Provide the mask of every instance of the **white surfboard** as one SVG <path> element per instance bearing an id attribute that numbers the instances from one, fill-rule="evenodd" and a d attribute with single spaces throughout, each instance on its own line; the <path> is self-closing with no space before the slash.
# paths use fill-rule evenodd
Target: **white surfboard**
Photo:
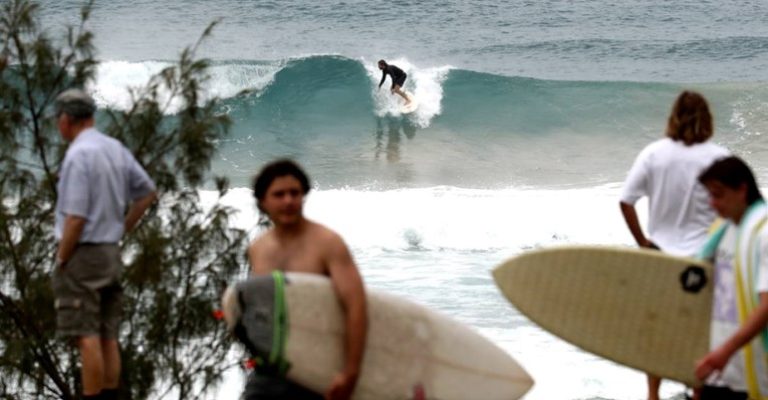
<path id="1" fill-rule="evenodd" d="M 586 350 L 622 364 L 663 377 L 693 385 L 697 383 L 694 373 L 694 363 L 708 352 L 713 280 L 711 265 L 694 259 L 669 256 L 659 251 L 601 246 L 565 246 L 527 252 L 508 260 L 493 271 L 495 281 L 506 297 L 518 310 L 545 329 Z"/>
<path id="2" fill-rule="evenodd" d="M 413 112 L 418 108 L 419 104 L 419 102 L 417 98 L 413 95 L 409 93 L 407 93 L 407 95 L 411 101 L 411 102 L 406 105 L 402 105 L 400 108 L 401 113 L 406 114 L 408 114 Z"/>
<path id="3" fill-rule="evenodd" d="M 358 400 L 373 399 L 410 399 L 417 397 L 428 399 L 467 399 L 510 400 L 520 398 L 533 385 L 533 380 L 510 355 L 468 327 L 434 311 L 389 294 L 368 289 L 367 298 L 369 325 L 362 370 L 353 398 Z M 287 372 L 288 378 L 319 393 L 324 392 L 337 372 L 343 368 L 344 331 L 343 327 L 344 315 L 328 278 L 313 274 L 288 273 L 284 293 L 284 302 L 287 313 L 287 337 L 284 357 L 291 365 Z M 248 279 L 228 289 L 223 300 L 226 318 L 231 328 L 240 318 L 248 318 L 249 313 L 258 313 L 258 306 L 243 300 L 254 287 L 255 280 L 273 280 L 271 276 Z"/>

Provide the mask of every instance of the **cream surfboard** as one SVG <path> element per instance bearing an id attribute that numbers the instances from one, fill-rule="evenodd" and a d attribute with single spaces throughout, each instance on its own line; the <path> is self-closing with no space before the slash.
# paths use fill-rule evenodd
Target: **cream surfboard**
<path id="1" fill-rule="evenodd" d="M 445 316 L 401 298 L 367 288 L 369 328 L 361 374 L 353 398 L 360 399 L 517 399 L 527 392 L 533 383 L 531 377 L 510 355 L 470 328 Z M 342 370 L 344 344 L 343 313 L 329 279 L 315 274 L 288 273 L 284 275 L 285 284 L 279 283 L 282 275 L 250 278 L 227 289 L 223 299 L 225 318 L 229 326 L 252 353 L 263 354 L 262 360 L 269 358 L 284 338 L 282 356 L 287 362 L 287 378 L 322 394 L 338 371 Z M 285 335 L 277 334 L 273 322 L 283 319 Z M 283 316 L 277 315 L 281 303 L 285 312 Z"/>
<path id="2" fill-rule="evenodd" d="M 517 309 L 546 330 L 586 350 L 622 364 L 666 378 L 690 384 L 695 384 L 694 362 L 707 353 L 709 337 L 713 279 L 711 266 L 693 259 L 672 257 L 657 251 L 593 246 L 570 246 L 526 252 L 503 263 L 493 271 L 495 281 L 505 296 Z"/>
<path id="3" fill-rule="evenodd" d="M 406 94 L 411 101 L 406 105 L 402 105 L 400 108 L 401 113 L 406 114 L 412 113 L 413 112 L 418 108 L 419 104 L 418 98 L 411 94 L 406 92 Z"/>

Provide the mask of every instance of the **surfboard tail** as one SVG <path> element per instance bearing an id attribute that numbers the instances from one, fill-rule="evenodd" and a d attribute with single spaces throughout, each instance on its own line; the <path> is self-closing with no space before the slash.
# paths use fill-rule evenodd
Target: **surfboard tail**
<path id="1" fill-rule="evenodd" d="M 259 361 L 258 369 L 283 374 L 288 368 L 288 364 L 284 357 L 287 332 L 284 297 L 284 287 L 285 279 L 283 273 L 277 273 L 270 276 L 263 276 L 253 277 L 235 284 L 226 290 L 222 300 L 224 316 L 230 331 L 245 347 L 253 358 Z"/>
<path id="2" fill-rule="evenodd" d="M 225 291 L 221 299 L 223 318 L 229 332 L 234 330 L 235 325 L 242 315 L 242 310 L 237 299 L 237 293 L 234 285 L 230 285 Z"/>

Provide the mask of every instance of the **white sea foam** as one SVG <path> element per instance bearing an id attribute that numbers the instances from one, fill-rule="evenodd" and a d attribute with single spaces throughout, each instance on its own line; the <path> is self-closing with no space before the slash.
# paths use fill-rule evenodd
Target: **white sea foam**
<path id="1" fill-rule="evenodd" d="M 404 89 L 418 99 L 419 107 L 409 116 L 414 124 L 422 128 L 429 126 L 432 119 L 441 113 L 441 104 L 443 97 L 443 83 L 452 67 L 448 66 L 430 67 L 419 67 L 404 58 L 399 58 L 387 61 L 399 67 L 408 74 Z M 381 72 L 377 67 L 376 62 L 360 59 L 374 85 L 372 95 L 375 107 L 374 113 L 380 117 L 387 115 L 398 116 L 402 114 L 400 110 L 404 100 L 399 96 L 391 94 L 389 90 L 391 84 L 389 76 L 381 89 L 377 89 L 381 76 Z"/>
<path id="2" fill-rule="evenodd" d="M 598 187 L 560 190 L 522 189 L 487 190 L 444 187 L 374 191 L 347 189 L 319 190 L 310 192 L 305 210 L 308 217 L 324 223 L 337 230 L 356 248 L 369 249 L 402 250 L 416 247 L 427 250 L 448 249 L 462 251 L 497 249 L 522 249 L 556 243 L 578 243 L 631 244 L 631 237 L 625 227 L 618 208 L 619 184 Z M 256 222 L 256 213 L 252 195 L 247 188 L 237 188 L 230 191 L 224 201 L 240 210 L 243 215 L 236 220 L 247 228 L 249 221 Z M 638 204 L 638 211 L 644 219 L 645 207 Z"/>
<path id="3" fill-rule="evenodd" d="M 124 61 L 105 61 L 99 65 L 94 83 L 87 88 L 93 95 L 100 107 L 106 107 L 122 110 L 128 109 L 133 103 L 131 90 L 137 90 L 145 86 L 149 82 L 150 78 L 166 68 L 173 65 L 169 62 L 155 61 L 132 62 Z M 220 63 L 212 65 L 208 71 L 210 78 L 203 88 L 204 97 L 200 101 L 204 101 L 213 97 L 230 98 L 245 90 L 255 91 L 257 95 L 273 82 L 275 75 L 283 66 L 283 62 L 265 63 L 236 63 Z M 166 91 L 160 93 L 161 100 L 170 104 L 166 112 L 171 114 L 177 111 L 181 105 L 178 99 L 169 99 L 170 93 Z"/>

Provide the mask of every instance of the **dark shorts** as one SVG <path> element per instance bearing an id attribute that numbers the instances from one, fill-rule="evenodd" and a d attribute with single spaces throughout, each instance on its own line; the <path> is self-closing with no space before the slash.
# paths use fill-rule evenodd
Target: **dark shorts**
<path id="1" fill-rule="evenodd" d="M 701 392 L 701 400 L 748 400 L 748 395 L 744 392 L 736 392 L 726 387 L 704 386 Z"/>
<path id="2" fill-rule="evenodd" d="M 393 80 L 393 87 L 396 86 L 400 86 L 398 87 L 402 88 L 406 80 L 407 76 L 407 74 L 404 74 L 404 75 L 396 80 Z"/>
<path id="3" fill-rule="evenodd" d="M 248 377 L 243 395 L 241 400 L 275 400 L 280 399 L 303 400 L 322 400 L 323 396 L 313 392 L 284 378 L 260 375 L 253 371 Z"/>
<path id="4" fill-rule="evenodd" d="M 115 244 L 78 244 L 72 256 L 65 266 L 54 270 L 52 281 L 57 317 L 57 334 L 66 337 L 97 336 L 112 339 L 117 338 L 122 304 L 122 289 L 119 283 L 119 277 L 123 268 L 119 246 Z"/>

